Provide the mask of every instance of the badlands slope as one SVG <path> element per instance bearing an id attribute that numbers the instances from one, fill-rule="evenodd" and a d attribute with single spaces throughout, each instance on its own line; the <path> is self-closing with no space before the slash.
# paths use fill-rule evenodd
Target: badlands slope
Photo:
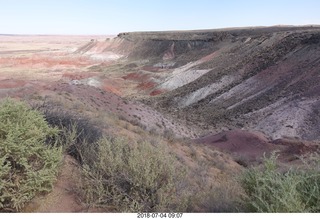
<path id="1" fill-rule="evenodd" d="M 268 151 L 290 146 L 308 148 L 314 145 L 304 141 L 319 141 L 320 131 L 320 26 L 275 26 L 273 27 L 238 28 L 210 30 L 186 31 L 120 33 L 117 37 L 91 36 L 82 37 L 72 36 L 1 36 L 0 71 L 0 96 L 25 97 L 35 95 L 46 96 L 59 93 L 62 97 L 70 95 L 82 103 L 89 105 L 95 109 L 108 111 L 158 133 L 172 132 L 178 137 L 194 138 L 197 143 L 206 143 L 215 147 L 228 148 L 232 152 L 246 151 L 240 148 L 247 147 L 260 153 L 247 152 L 253 156 L 259 156 Z M 226 142 L 222 146 L 216 142 Z"/>
<path id="2" fill-rule="evenodd" d="M 150 83 L 142 100 L 161 111 L 171 115 L 190 124 L 195 124 L 205 130 L 215 133 L 225 130 L 234 129 L 240 129 L 261 131 L 273 139 L 284 137 L 291 137 L 309 140 L 319 139 L 320 129 L 320 116 L 319 112 L 320 102 L 319 94 L 320 90 L 320 30 L 319 26 L 287 27 L 277 27 L 258 28 L 230 29 L 178 32 L 121 33 L 113 40 L 119 45 L 114 50 L 136 64 L 134 69 L 129 69 L 139 77 L 145 74 L 144 83 Z M 155 96 L 150 99 L 147 95 Z"/>

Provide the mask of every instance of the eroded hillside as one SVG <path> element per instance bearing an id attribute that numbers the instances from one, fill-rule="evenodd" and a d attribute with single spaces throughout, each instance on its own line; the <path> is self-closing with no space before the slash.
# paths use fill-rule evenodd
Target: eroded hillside
<path id="1" fill-rule="evenodd" d="M 125 70 L 121 71 L 125 80 L 139 81 L 137 86 L 138 90 L 132 95 L 155 108 L 191 125 L 197 125 L 204 131 L 215 133 L 224 130 L 239 128 L 243 129 L 260 131 L 275 139 L 286 136 L 310 140 L 318 139 L 320 128 L 319 99 L 320 83 L 320 27 L 282 27 L 231 29 L 226 29 L 206 31 L 170 32 L 121 33 L 109 44 L 116 45 L 109 50 L 124 56 L 127 63 L 131 63 Z"/>

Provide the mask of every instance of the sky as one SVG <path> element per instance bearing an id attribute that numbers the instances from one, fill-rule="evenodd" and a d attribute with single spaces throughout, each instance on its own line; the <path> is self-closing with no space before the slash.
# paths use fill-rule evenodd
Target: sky
<path id="1" fill-rule="evenodd" d="M 297 25 L 320 24 L 320 0 L 266 0 L 262 1 L 256 0 L 0 0 L 0 34 L 57 34 L 88 35 L 100 35 L 117 34 L 121 32 L 144 31 L 183 30 L 208 29 L 231 27 L 260 26 L 285 25 Z"/>

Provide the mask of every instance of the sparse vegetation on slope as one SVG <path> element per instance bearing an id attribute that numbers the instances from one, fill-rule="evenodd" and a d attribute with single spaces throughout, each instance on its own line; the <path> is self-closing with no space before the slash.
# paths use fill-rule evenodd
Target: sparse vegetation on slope
<path id="1" fill-rule="evenodd" d="M 17 211 L 21 209 L 25 203 L 32 199 L 36 194 L 50 191 L 57 174 L 60 161 L 62 157 L 62 151 L 60 147 L 56 147 L 58 141 L 52 141 L 50 146 L 46 141 L 47 139 L 57 137 L 59 129 L 49 127 L 42 114 L 29 108 L 25 103 L 15 101 L 11 99 L 6 99 L 0 103 L 0 211 Z"/>
<path id="2" fill-rule="evenodd" d="M 93 121 L 84 115 L 73 115 L 67 110 L 63 110 L 59 104 L 51 101 L 46 101 L 38 105 L 34 105 L 35 108 L 43 112 L 49 124 L 59 127 L 62 131 L 60 133 L 60 138 L 61 144 L 66 145 L 65 151 L 73 156 L 81 165 L 82 178 L 79 181 L 79 187 L 77 191 L 80 195 L 84 203 L 93 208 L 111 209 L 117 212 L 158 211 L 185 211 L 188 206 L 188 194 L 187 190 L 182 188 L 184 183 L 186 183 L 186 176 L 187 168 L 182 166 L 170 152 L 167 146 L 163 145 L 154 144 L 146 140 L 142 141 L 129 140 L 119 136 L 115 137 L 106 137 L 114 135 L 102 131 L 102 127 L 92 122 Z M 144 131 L 137 126 L 140 130 L 138 135 L 144 135 Z M 115 117 L 115 125 L 119 122 Z"/>
<path id="3" fill-rule="evenodd" d="M 122 138 L 103 138 L 85 154 L 86 158 L 83 170 L 81 191 L 87 203 L 96 207 L 112 207 L 115 211 L 128 212 L 136 212 L 185 211 L 187 206 L 187 196 L 182 188 L 186 174 L 186 168 L 183 168 L 167 150 L 164 146 L 155 147 L 145 141 L 138 143 L 134 142 L 130 142 Z"/>
<path id="4" fill-rule="evenodd" d="M 99 123 L 94 122 L 98 119 L 91 118 L 86 112 L 78 114 L 63 108 L 63 103 L 55 102 L 48 98 L 45 102 L 33 107 L 43 112 L 49 124 L 58 126 L 60 130 L 61 144 L 66 145 L 65 150 L 80 162 L 80 170 L 82 177 L 77 180 L 79 184 L 75 192 L 81 198 L 82 204 L 91 209 L 101 209 L 101 211 L 127 212 L 148 211 L 152 212 L 157 211 L 218 212 L 233 212 L 238 210 L 236 201 L 241 189 L 238 183 L 226 178 L 231 167 L 223 162 L 231 162 L 231 160 L 220 153 L 194 145 L 187 139 L 178 139 L 168 130 L 163 135 L 154 129 L 148 132 L 141 124 L 123 120 L 106 112 L 100 112 Z"/>
<path id="5" fill-rule="evenodd" d="M 47 122 L 52 126 L 57 127 L 61 130 L 59 137 L 60 143 L 65 146 L 64 150 L 82 164 L 82 154 L 84 150 L 92 144 L 98 141 L 102 137 L 102 133 L 101 129 L 90 120 L 86 117 L 75 112 L 70 111 L 61 107 L 58 102 L 50 101 L 46 100 L 41 103 L 32 107 L 43 113 Z"/>

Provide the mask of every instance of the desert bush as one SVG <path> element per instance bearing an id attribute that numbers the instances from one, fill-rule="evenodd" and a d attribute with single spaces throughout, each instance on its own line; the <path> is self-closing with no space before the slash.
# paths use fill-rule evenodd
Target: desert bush
<path id="1" fill-rule="evenodd" d="M 55 179 L 62 156 L 62 148 L 56 147 L 58 142 L 51 142 L 51 145 L 46 144 L 47 139 L 58 135 L 59 130 L 48 126 L 42 114 L 29 108 L 25 103 L 15 101 L 11 99 L 6 99 L 0 103 L 0 211 L 16 211 L 21 209 L 25 203 L 32 199 L 38 193 L 51 191 Z"/>
<path id="2" fill-rule="evenodd" d="M 274 153 L 270 158 L 264 158 L 263 170 L 252 168 L 246 172 L 242 180 L 242 186 L 246 193 L 246 198 L 243 199 L 247 205 L 249 211 L 264 212 L 320 212 L 320 182 L 319 163 L 315 165 L 304 166 L 301 168 L 290 169 L 284 172 L 277 169 L 277 157 Z M 319 155 L 317 159 L 319 160 Z"/>
<path id="3" fill-rule="evenodd" d="M 170 142 L 174 142 L 172 141 L 176 140 L 176 136 L 172 129 L 165 129 L 163 133 L 164 138 L 165 138 Z"/>
<path id="4" fill-rule="evenodd" d="M 236 180 L 228 179 L 224 183 L 213 185 L 211 188 L 204 192 L 199 193 L 199 195 L 196 205 L 203 211 L 213 213 L 240 212 L 244 211 L 243 206 L 239 197 L 241 196 L 242 192 L 241 188 Z"/>
<path id="5" fill-rule="evenodd" d="M 154 147 L 147 142 L 143 142 L 139 144 L 120 138 L 102 138 L 96 145 L 96 150 L 87 151 L 88 157 L 84 162 L 81 187 L 79 189 L 87 203 L 96 207 L 113 207 L 116 211 L 125 212 L 138 212 L 183 211 L 187 208 L 188 196 L 186 192 L 182 187 L 185 180 L 186 169 L 179 165 L 175 158 L 168 153 L 163 147 Z"/>
<path id="6" fill-rule="evenodd" d="M 84 116 L 65 110 L 57 103 L 52 102 L 48 101 L 44 101 L 43 103 L 33 106 L 34 109 L 36 109 L 44 114 L 45 120 L 52 126 L 57 127 L 62 131 L 58 134 L 62 145 L 66 145 L 65 151 L 72 156 L 82 164 L 82 153 L 91 145 L 99 140 L 102 136 L 102 129 L 98 125 L 93 123 L 90 119 Z M 54 141 L 57 139 L 51 139 Z"/>

